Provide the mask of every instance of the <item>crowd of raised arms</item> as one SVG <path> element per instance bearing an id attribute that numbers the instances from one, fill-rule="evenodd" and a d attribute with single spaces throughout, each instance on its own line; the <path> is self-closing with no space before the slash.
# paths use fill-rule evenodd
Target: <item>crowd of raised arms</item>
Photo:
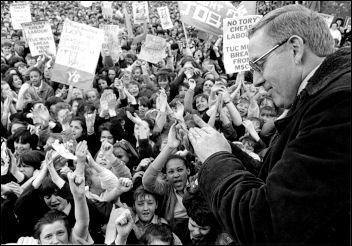
<path id="1" fill-rule="evenodd" d="M 247 159 L 252 165 L 245 167 L 254 173 L 261 168 L 263 159 L 276 136 L 275 121 L 286 116 L 289 111 L 276 106 L 273 99 L 263 86 L 253 86 L 253 73 L 249 71 L 227 75 L 224 66 L 222 36 L 202 35 L 194 28 L 182 25 L 177 2 L 149 1 L 149 21 L 132 27 L 133 34 L 129 35 L 125 26 L 125 10 L 132 16 L 131 2 L 113 2 L 114 17 L 104 18 L 102 14 L 101 2 L 93 2 L 92 7 L 83 7 L 79 1 L 31 1 L 32 21 L 49 21 L 52 29 L 55 42 L 58 47 L 65 18 L 97 28 L 102 24 L 119 25 L 122 31 L 118 35 L 122 51 L 118 60 L 114 62 L 108 50 L 103 50 L 99 57 L 92 88 L 85 90 L 51 80 L 52 69 L 55 63 L 55 55 L 48 53 L 38 56 L 32 56 L 21 30 L 14 30 L 10 21 L 9 1 L 1 1 L 1 243 L 34 244 L 168 244 L 172 245 L 191 244 L 207 244 L 228 245 L 237 242 L 219 221 L 199 188 L 198 175 L 204 161 L 203 156 L 198 156 L 194 144 L 198 127 L 210 127 L 229 141 L 241 160 Z M 148 33 L 167 40 L 166 57 L 156 65 L 137 58 Z M 336 47 L 350 46 L 350 29 L 343 29 L 340 22 L 332 26 L 342 34 L 337 36 Z M 167 5 L 174 28 L 166 30 L 162 29 L 157 9 Z M 205 145 L 217 145 L 215 141 Z"/>

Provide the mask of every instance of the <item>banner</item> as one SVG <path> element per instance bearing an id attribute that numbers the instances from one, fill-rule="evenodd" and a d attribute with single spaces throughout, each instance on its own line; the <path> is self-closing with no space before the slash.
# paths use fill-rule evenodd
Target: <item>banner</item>
<path id="1" fill-rule="evenodd" d="M 223 36 L 223 45 L 224 63 L 225 69 L 227 74 L 250 70 L 249 61 L 248 48 L 249 42 L 248 35 L 247 31 L 256 23 L 261 19 L 262 15 L 249 15 L 246 16 L 235 18 L 224 19 Z"/>
<path id="2" fill-rule="evenodd" d="M 112 1 L 103 1 L 102 4 L 102 14 L 104 18 L 112 17 L 113 15 Z"/>
<path id="3" fill-rule="evenodd" d="M 170 17 L 169 10 L 167 6 L 163 6 L 165 7 L 158 7 L 157 9 L 161 24 L 163 30 L 165 30 L 173 28 L 173 24 Z"/>
<path id="4" fill-rule="evenodd" d="M 139 53 L 138 58 L 152 63 L 156 64 L 160 61 L 166 57 L 166 50 L 165 52 L 166 46 L 166 39 L 148 34 L 147 33 L 145 42 L 142 46 L 140 54 Z"/>
<path id="5" fill-rule="evenodd" d="M 323 18 L 329 28 L 330 28 L 330 26 L 332 23 L 334 19 L 334 16 L 322 13 L 319 13 L 319 16 Z"/>
<path id="6" fill-rule="evenodd" d="M 132 5 L 133 14 L 134 24 L 143 24 L 146 19 L 148 23 L 149 21 L 150 23 L 149 16 L 148 2 L 133 2 Z"/>
<path id="7" fill-rule="evenodd" d="M 91 6 L 93 1 L 81 1 L 80 3 L 83 7 L 87 7 L 86 8 Z"/>
<path id="8" fill-rule="evenodd" d="M 178 4 L 181 17 L 181 21 L 207 33 L 218 35 L 222 35 L 222 27 L 224 18 L 232 18 L 241 16 L 248 13 L 243 4 L 236 8 L 229 2 L 223 1 L 178 1 Z"/>
<path id="9" fill-rule="evenodd" d="M 66 19 L 64 23 L 57 54 L 52 74 L 51 80 L 53 81 L 62 83 L 85 89 L 91 88 L 99 56 L 104 38 L 104 31 L 87 25 L 71 21 Z"/>
<path id="10" fill-rule="evenodd" d="M 115 25 L 101 25 L 100 28 L 104 30 L 104 40 L 102 46 L 102 51 L 101 53 L 103 57 L 105 56 L 104 49 L 108 49 L 114 63 L 118 62 L 121 51 L 122 53 L 121 47 L 118 36 L 120 30 L 119 26 Z"/>
<path id="11" fill-rule="evenodd" d="M 22 23 L 22 28 L 30 49 L 31 55 L 33 56 L 37 56 L 42 54 L 46 52 L 51 54 L 56 55 L 56 47 L 50 23 L 46 21 L 40 21 L 38 22 Z"/>
<path id="12" fill-rule="evenodd" d="M 19 3 L 14 3 L 10 5 L 10 12 L 12 24 L 13 28 L 16 30 L 22 29 L 22 28 L 21 24 L 24 23 L 32 22 L 31 14 L 30 9 L 30 4 L 25 2 L 26 3 L 22 3 L 18 2 Z"/>

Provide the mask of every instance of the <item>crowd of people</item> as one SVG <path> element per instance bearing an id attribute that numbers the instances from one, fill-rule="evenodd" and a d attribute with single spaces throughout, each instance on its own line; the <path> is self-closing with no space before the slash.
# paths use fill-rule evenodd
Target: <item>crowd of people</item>
<path id="1" fill-rule="evenodd" d="M 251 33 L 249 50 L 252 70 L 233 74 L 226 74 L 223 61 L 222 36 L 205 38 L 194 28 L 182 25 L 177 2 L 149 1 L 149 22 L 133 26 L 132 34 L 126 30 L 126 11 L 132 17 L 131 2 L 113 2 L 114 16 L 107 18 L 103 17 L 101 2 L 93 2 L 91 7 L 83 7 L 79 1 L 31 1 L 32 21 L 46 20 L 50 22 L 55 42 L 58 47 L 65 18 L 98 28 L 103 24 L 119 25 L 123 31 L 118 34 L 122 52 L 117 62 L 113 60 L 108 50 L 103 50 L 99 58 L 92 88 L 85 90 L 50 80 L 56 54 L 47 53 L 33 57 L 21 30 L 13 30 L 9 9 L 11 2 L 2 0 L 1 11 L 1 243 L 34 244 L 167 244 L 171 245 L 281 243 L 311 243 L 349 240 L 348 215 L 348 166 L 350 161 L 346 147 L 350 145 L 349 128 L 350 76 L 350 27 L 339 36 L 337 49 L 333 33 L 320 18 L 308 18 L 310 11 L 299 5 L 291 5 L 269 12 Z M 138 58 L 147 33 L 167 39 L 166 58 L 155 65 Z M 260 39 L 261 28 L 276 18 L 280 19 L 270 31 L 285 28 L 286 37 L 270 36 L 283 40 Z M 163 31 L 156 7 L 168 5 L 174 28 Z M 292 48 L 292 58 L 284 58 L 273 67 L 268 60 L 280 59 L 269 54 L 283 47 Z M 303 27 L 290 26 L 281 17 L 291 13 Z M 336 22 L 332 29 L 341 31 L 341 23 Z M 281 84 L 291 80 L 297 84 L 291 86 Z M 300 101 L 296 97 L 303 89 L 304 93 Z M 273 40 L 282 42 L 272 48 Z M 300 84 L 305 79 L 306 89 Z M 280 65 L 292 70 L 284 71 Z"/>

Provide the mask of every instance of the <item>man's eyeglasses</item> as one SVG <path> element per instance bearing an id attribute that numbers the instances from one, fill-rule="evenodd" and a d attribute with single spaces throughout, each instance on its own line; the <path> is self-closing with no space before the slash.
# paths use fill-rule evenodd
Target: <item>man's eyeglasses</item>
<path id="1" fill-rule="evenodd" d="M 257 72 L 262 73 L 264 69 L 265 59 L 260 66 L 258 63 L 259 61 L 264 59 L 264 58 L 268 57 L 268 55 L 281 46 L 286 43 L 289 39 L 289 38 L 276 45 L 269 50 L 261 56 L 254 61 L 249 60 L 249 64 L 252 70 L 253 70 Z"/>

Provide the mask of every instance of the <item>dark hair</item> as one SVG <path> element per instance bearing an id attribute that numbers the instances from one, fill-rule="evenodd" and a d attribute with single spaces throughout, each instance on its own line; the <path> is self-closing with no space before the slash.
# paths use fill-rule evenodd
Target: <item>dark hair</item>
<path id="1" fill-rule="evenodd" d="M 15 75 L 19 77 L 21 80 L 23 84 L 23 79 L 21 74 L 17 72 L 16 74 L 9 74 L 8 78 L 5 79 L 9 85 L 12 90 L 15 91 L 16 89 L 13 84 L 13 78 Z"/>
<path id="2" fill-rule="evenodd" d="M 42 151 L 34 150 L 29 150 L 31 151 L 27 151 L 19 155 L 19 162 L 24 164 L 27 165 L 31 166 L 35 169 L 40 169 L 41 163 L 45 158 L 45 156 L 43 152 Z"/>
<path id="3" fill-rule="evenodd" d="M 144 244 L 145 245 L 149 245 L 153 240 L 157 239 L 164 242 L 168 242 L 170 245 L 174 245 L 174 239 L 172 231 L 170 226 L 166 224 L 151 224 L 146 228 L 145 232 L 140 239 L 140 242 Z"/>
<path id="4" fill-rule="evenodd" d="M 29 71 L 28 75 L 29 74 L 34 71 L 38 72 L 41 77 L 42 73 L 41 70 L 35 67 L 34 67 Z"/>
<path id="5" fill-rule="evenodd" d="M 51 224 L 57 221 L 63 221 L 68 233 L 69 239 L 70 237 L 72 228 L 69 222 L 68 216 L 64 213 L 60 211 L 56 210 L 50 210 L 40 219 L 39 220 L 34 227 L 34 238 L 36 239 L 40 239 L 40 235 L 42 231 L 42 227 L 47 224 Z"/>
<path id="6" fill-rule="evenodd" d="M 212 212 L 209 208 L 206 201 L 202 195 L 199 189 L 197 189 L 192 192 L 191 193 L 188 189 L 184 196 L 182 200 L 182 202 L 185 208 L 186 208 L 187 214 L 190 218 L 200 226 L 209 226 L 213 227 L 217 225 L 217 222 Z"/>
<path id="7" fill-rule="evenodd" d="M 13 134 L 13 139 L 15 143 L 18 143 L 25 144 L 29 143 L 32 150 L 36 149 L 39 140 L 38 136 L 34 134 L 32 135 L 29 130 L 28 130 L 25 128 L 21 128 Z"/>
<path id="8" fill-rule="evenodd" d="M 169 161 L 172 160 L 177 159 L 182 161 L 188 170 L 190 167 L 190 165 L 188 161 L 183 157 L 179 155 L 170 155 L 166 161 L 165 164 L 166 162 L 164 169 L 166 172 L 166 168 Z"/>
<path id="9" fill-rule="evenodd" d="M 195 110 L 196 108 L 196 100 L 200 97 L 204 98 L 208 101 L 209 100 L 209 96 L 203 93 L 202 93 L 200 94 L 199 94 L 194 97 L 192 105 Z"/>
<path id="10" fill-rule="evenodd" d="M 51 109 L 49 108 L 53 105 L 55 105 L 60 102 L 64 102 L 64 100 L 60 97 L 52 96 L 48 98 L 45 102 L 45 106 L 46 106 L 49 111 Z"/>
<path id="11" fill-rule="evenodd" d="M 133 193 L 133 197 L 134 201 L 135 202 L 139 196 L 145 197 L 147 195 L 152 195 L 155 199 L 157 203 L 157 198 L 156 194 L 153 193 L 148 191 L 149 190 L 144 189 L 143 185 L 141 185 L 137 187 Z"/>

